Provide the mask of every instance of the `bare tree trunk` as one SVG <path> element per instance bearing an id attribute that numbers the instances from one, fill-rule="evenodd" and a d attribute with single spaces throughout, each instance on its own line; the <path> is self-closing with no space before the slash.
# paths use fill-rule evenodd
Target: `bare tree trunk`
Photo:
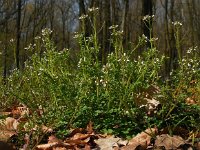
<path id="1" fill-rule="evenodd" d="M 142 15 L 143 17 L 149 15 L 147 16 L 151 16 L 153 15 L 153 0 L 143 0 L 142 3 Z M 150 20 L 147 20 L 149 19 L 143 21 L 142 19 L 142 25 L 143 33 L 149 40 L 150 38 L 152 33 L 150 31 L 150 27 L 152 30 L 152 18 L 150 17 Z M 148 49 L 150 46 L 150 42 L 148 41 L 146 46 L 147 46 Z"/>
<path id="2" fill-rule="evenodd" d="M 104 47 L 103 49 L 106 51 L 103 57 L 105 57 L 105 54 L 110 52 L 112 51 L 110 45 L 110 40 L 109 42 L 110 38 L 110 33 L 109 28 L 111 25 L 111 18 L 110 14 L 111 16 L 110 5 L 110 0 L 108 1 L 109 0 L 105 0 L 103 6 L 104 4 L 104 13 L 105 19 L 104 17 L 105 22 L 104 31 L 104 38 L 103 36 L 104 40 L 104 44 L 103 48 Z"/>
<path id="3" fill-rule="evenodd" d="M 50 11 L 49 9 L 50 13 L 50 28 L 53 32 L 54 24 L 54 8 L 55 2 L 56 1 L 52 0 L 50 2 Z"/>
<path id="4" fill-rule="evenodd" d="M 170 54 L 169 53 L 170 48 L 169 41 L 169 35 L 170 37 L 169 33 L 169 29 L 168 18 L 168 2 L 170 1 L 166 0 L 165 1 L 165 6 L 164 4 L 165 12 L 165 56 L 169 57 Z M 165 77 L 166 77 L 168 78 L 170 74 L 170 60 L 167 59 L 165 62 Z"/>
<path id="5" fill-rule="evenodd" d="M 65 46 L 66 40 L 66 36 L 65 38 L 66 34 L 65 32 L 66 28 L 65 30 L 66 23 L 65 20 L 66 22 L 65 17 L 64 9 L 63 11 L 62 8 L 60 8 L 62 16 L 62 50 Z"/>
<path id="6" fill-rule="evenodd" d="M 15 54 L 16 60 L 15 59 L 16 62 L 16 66 L 18 70 L 19 68 L 20 60 L 19 56 L 20 46 L 21 30 L 20 23 L 21 25 L 21 4 L 22 6 L 21 0 L 18 0 L 18 6 L 17 21 L 17 36 L 16 40 L 17 38 L 16 51 L 16 56 Z"/>
<path id="7" fill-rule="evenodd" d="M 4 48 L 3 63 L 3 83 L 6 84 L 7 70 L 7 56 L 8 42 L 8 19 L 5 23 L 5 44 Z M 7 13 L 6 11 L 6 15 L 7 17 Z"/>
<path id="8" fill-rule="evenodd" d="M 83 16 L 81 15 L 86 15 L 86 10 L 84 0 L 79 0 L 79 17 Z M 89 29 L 90 31 L 89 25 L 89 21 L 87 17 L 85 20 L 84 27 L 85 25 L 84 29 L 83 33 L 84 32 L 86 37 L 88 37 L 90 34 Z M 83 26 L 82 24 L 81 26 Z"/>
<path id="9" fill-rule="evenodd" d="M 124 11 L 123 22 L 122 27 L 124 32 L 123 45 L 126 49 L 128 47 L 128 43 L 130 39 L 129 35 L 128 31 L 129 32 L 128 18 L 129 8 L 129 0 L 125 0 L 125 6 Z"/>
<path id="10" fill-rule="evenodd" d="M 171 67 L 170 67 L 171 69 L 170 70 L 174 69 L 175 70 L 177 69 L 178 65 L 178 52 L 176 46 L 175 32 L 173 27 L 171 25 L 170 38 L 170 42 L 169 40 L 170 44 L 170 61 Z M 171 0 L 170 11 L 170 18 L 173 23 L 174 21 L 174 0 Z"/>

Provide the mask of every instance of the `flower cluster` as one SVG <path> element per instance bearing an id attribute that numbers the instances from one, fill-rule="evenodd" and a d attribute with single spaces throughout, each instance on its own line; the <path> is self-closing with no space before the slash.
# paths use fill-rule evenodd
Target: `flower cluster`
<path id="1" fill-rule="evenodd" d="M 95 12 L 99 10 L 98 6 L 97 8 L 93 7 L 91 8 L 89 8 L 88 11 L 91 12 Z"/>
<path id="2" fill-rule="evenodd" d="M 188 49 L 186 53 L 189 54 L 191 54 L 194 50 L 194 52 L 197 51 L 198 47 L 196 45 L 193 49 L 192 47 Z"/>
<path id="3" fill-rule="evenodd" d="M 26 50 L 33 51 L 36 45 L 37 44 L 31 44 L 31 42 L 28 46 L 28 47 L 23 48 Z"/>
<path id="4" fill-rule="evenodd" d="M 118 28 L 118 25 L 113 25 L 108 28 L 111 30 Z"/>
<path id="5" fill-rule="evenodd" d="M 116 61 L 121 62 L 129 62 L 130 61 L 128 55 L 127 57 L 126 53 L 124 53 L 121 58 L 120 58 Z"/>
<path id="6" fill-rule="evenodd" d="M 50 35 L 53 31 L 48 28 L 44 28 L 46 29 L 42 29 L 42 36 L 45 36 L 43 37 Z"/>
<path id="7" fill-rule="evenodd" d="M 154 15 L 151 16 L 147 15 L 145 16 L 144 16 L 142 20 L 144 21 L 148 21 L 154 18 L 156 16 Z"/>
<path id="8" fill-rule="evenodd" d="M 12 44 L 15 40 L 14 39 L 10 39 L 10 41 Z"/>
<path id="9" fill-rule="evenodd" d="M 83 20 L 87 18 L 89 16 L 87 15 L 81 15 L 79 18 L 79 20 Z"/>
<path id="10" fill-rule="evenodd" d="M 108 83 L 108 81 L 103 79 L 102 75 L 101 78 L 102 79 L 96 78 L 95 83 L 97 86 L 102 85 L 104 86 L 102 87 L 106 87 Z"/>
<path id="11" fill-rule="evenodd" d="M 177 26 L 177 27 L 182 26 L 182 23 L 177 21 L 173 22 L 172 21 L 172 25 Z"/>
<path id="12" fill-rule="evenodd" d="M 40 36 L 37 36 L 36 35 L 35 40 L 38 40 L 42 38 Z"/>

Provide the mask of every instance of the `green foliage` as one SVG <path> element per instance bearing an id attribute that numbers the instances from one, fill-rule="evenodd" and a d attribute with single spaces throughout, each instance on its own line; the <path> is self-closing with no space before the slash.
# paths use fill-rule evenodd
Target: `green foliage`
<path id="1" fill-rule="evenodd" d="M 14 102 L 24 103 L 33 113 L 28 117 L 29 121 L 28 124 L 30 129 L 37 125 L 45 125 L 53 128 L 61 136 L 67 135 L 69 127 L 83 127 L 90 121 L 94 122 L 95 128 L 98 131 L 110 133 L 126 137 L 132 136 L 147 127 L 154 126 L 161 128 L 167 126 L 174 127 L 180 125 L 189 129 L 198 128 L 200 123 L 195 119 L 199 117 L 200 109 L 198 105 L 192 106 L 185 104 L 184 99 L 200 91 L 200 86 L 194 87 L 190 86 L 191 80 L 199 80 L 199 64 L 197 55 L 194 60 L 187 56 L 179 61 L 181 67 L 171 73 L 169 81 L 161 84 L 161 80 L 159 73 L 163 64 L 164 56 L 160 55 L 157 49 L 153 46 L 142 54 L 141 56 L 133 57 L 133 53 L 137 53 L 135 48 L 132 52 L 124 52 L 122 45 L 122 34 L 116 27 L 112 28 L 112 43 L 115 50 L 107 56 L 104 64 L 98 59 L 99 50 L 101 47 L 98 43 L 98 39 L 96 34 L 86 37 L 83 33 L 75 35 L 80 45 L 80 52 L 77 56 L 76 61 L 72 61 L 70 50 L 66 49 L 60 52 L 56 51 L 56 48 L 51 41 L 51 31 L 45 29 L 42 33 L 42 44 L 39 50 L 37 46 L 31 47 L 31 51 L 37 52 L 26 62 L 24 71 L 14 70 L 8 79 L 6 85 L 1 87 L 1 96 L 5 107 Z M 154 117 L 150 117 L 140 105 L 136 96 L 144 90 L 153 85 L 160 86 L 162 98 L 159 99 L 162 105 L 162 107 Z M 138 45 L 142 45 L 146 38 L 141 36 Z M 96 33 L 95 27 L 93 32 Z M 150 42 L 155 42 L 151 39 Z"/>

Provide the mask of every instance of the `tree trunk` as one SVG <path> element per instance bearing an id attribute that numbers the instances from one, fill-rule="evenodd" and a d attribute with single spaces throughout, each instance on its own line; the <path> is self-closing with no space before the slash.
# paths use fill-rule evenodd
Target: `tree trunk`
<path id="1" fill-rule="evenodd" d="M 105 51 L 107 51 L 104 53 L 110 53 L 112 51 L 110 45 L 110 33 L 109 28 L 112 24 L 111 23 L 111 18 L 110 14 L 111 16 L 110 5 L 110 0 L 108 1 L 109 0 L 105 0 L 104 3 L 104 13 L 105 19 L 104 17 L 105 22 L 104 31 L 104 38 L 103 36 L 104 40 L 104 46 L 103 46 Z"/>
<path id="2" fill-rule="evenodd" d="M 169 40 L 170 44 L 170 61 L 171 67 L 170 67 L 171 69 L 169 70 L 176 70 L 178 66 L 178 52 L 176 47 L 176 43 L 175 32 L 173 26 L 171 26 L 170 37 L 170 42 Z M 170 18 L 173 23 L 174 21 L 174 0 L 171 0 L 170 11 Z"/>
<path id="3" fill-rule="evenodd" d="M 18 70 L 19 68 L 20 61 L 19 63 L 20 60 L 19 57 L 20 45 L 21 31 L 20 27 L 21 21 L 21 4 L 22 6 L 21 0 L 18 0 L 18 6 L 17 21 L 17 36 L 16 40 L 17 38 L 16 51 L 16 56 L 15 54 L 16 60 L 15 59 L 16 62 L 16 66 Z"/>
<path id="4" fill-rule="evenodd" d="M 153 14 L 153 0 L 143 0 L 142 3 L 142 15 L 143 17 L 146 16 L 152 16 Z M 150 20 L 146 19 L 148 20 L 142 20 L 142 25 L 143 33 L 149 40 L 152 35 L 151 31 L 149 30 L 152 29 L 152 18 L 150 17 Z M 151 44 L 150 45 L 150 41 L 147 41 L 147 48 L 150 48 Z"/>
<path id="5" fill-rule="evenodd" d="M 169 32 L 168 17 L 168 0 L 165 0 L 165 6 L 164 4 L 165 12 L 165 56 L 168 57 L 170 56 L 169 51 L 170 50 L 169 39 L 170 34 Z M 170 60 L 166 59 L 168 60 L 165 60 L 165 77 L 168 78 L 170 74 Z"/>
<path id="6" fill-rule="evenodd" d="M 90 35 L 89 28 L 90 30 L 89 26 L 89 22 L 88 18 L 85 18 L 84 24 L 80 24 L 81 27 L 85 26 L 84 27 L 84 31 L 81 31 L 85 33 L 85 37 L 88 37 Z M 84 0 L 79 0 L 79 17 L 83 16 L 81 15 L 86 15 L 86 10 Z"/>
<path id="7" fill-rule="evenodd" d="M 130 41 L 129 32 L 128 34 L 129 30 L 129 24 L 128 23 L 129 19 L 128 21 L 129 6 L 129 0 L 125 0 L 125 6 L 124 11 L 123 22 L 122 27 L 124 32 L 123 45 L 126 50 L 128 47 L 128 42 Z"/>
<path id="8" fill-rule="evenodd" d="M 8 42 L 8 20 L 6 20 L 5 25 L 5 44 L 4 48 L 3 63 L 3 83 L 6 84 L 7 70 L 7 56 Z M 7 17 L 7 13 L 6 11 L 6 15 Z"/>
<path id="9" fill-rule="evenodd" d="M 54 8 L 55 2 L 56 1 L 52 0 L 50 2 L 50 11 L 49 9 L 50 13 L 50 27 L 51 31 L 53 31 L 54 25 Z"/>

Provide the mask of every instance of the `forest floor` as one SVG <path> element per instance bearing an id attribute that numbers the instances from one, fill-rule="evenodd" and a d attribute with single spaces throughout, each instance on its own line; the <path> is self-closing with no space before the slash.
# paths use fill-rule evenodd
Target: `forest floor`
<path id="1" fill-rule="evenodd" d="M 136 136 L 129 140 L 114 136 L 114 135 L 96 133 L 93 128 L 93 123 L 89 122 L 87 126 L 88 127 L 71 129 L 70 133 L 65 138 L 61 139 L 57 138 L 54 130 L 46 126 L 42 125 L 37 125 L 29 131 L 29 132 L 22 136 L 19 134 L 28 130 L 28 124 L 26 124 L 28 119 L 27 116 L 31 114 L 30 110 L 25 106 L 21 105 L 10 108 L 3 112 L 0 112 L 1 116 L 5 117 L 1 119 L 0 130 L 0 150 L 12 150 L 16 149 L 27 150 L 32 146 L 31 150 L 32 149 L 41 150 L 65 150 L 69 149 L 74 150 L 146 150 L 154 150 L 152 149 L 161 150 L 165 149 L 168 150 L 190 150 L 194 149 L 199 150 L 200 148 L 200 132 L 194 133 L 189 133 L 189 131 L 185 129 L 180 127 L 176 127 L 174 135 L 170 135 L 170 131 L 166 128 L 159 131 L 156 127 L 152 128 L 149 128 L 142 132 L 137 134 Z M 31 141 L 33 136 L 37 136 L 37 141 Z M 15 141 L 19 141 L 19 138 L 21 138 L 21 143 Z"/>

